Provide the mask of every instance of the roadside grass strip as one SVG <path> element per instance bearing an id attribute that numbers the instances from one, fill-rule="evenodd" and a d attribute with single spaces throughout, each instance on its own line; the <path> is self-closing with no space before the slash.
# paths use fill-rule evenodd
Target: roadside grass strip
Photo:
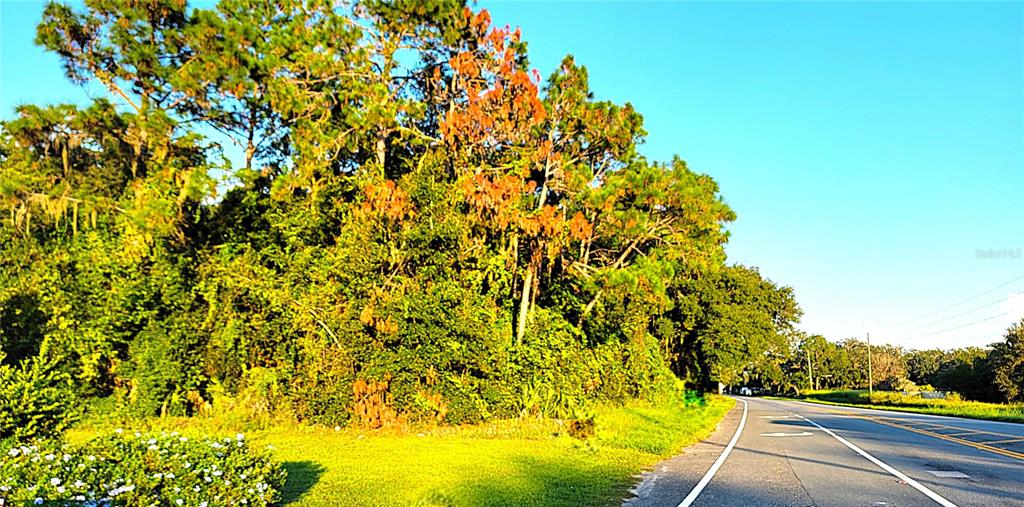
<path id="1" fill-rule="evenodd" d="M 270 445 L 273 456 L 289 472 L 282 490 L 282 504 L 298 507 L 378 507 L 459 505 L 470 506 L 542 505 L 555 507 L 618 506 L 636 483 L 634 476 L 648 467 L 711 434 L 724 415 L 736 405 L 732 398 L 707 396 L 705 403 L 686 405 L 677 397 L 594 408 L 594 434 L 584 439 L 572 437 L 554 420 L 529 417 L 470 425 L 412 428 L 394 431 L 323 427 L 284 423 L 249 432 L 253 444 L 262 447 Z M 161 418 L 139 422 L 147 427 L 179 431 L 190 436 L 226 431 L 218 419 Z M 80 427 L 68 431 L 68 440 L 83 441 L 93 437 L 100 428 Z"/>

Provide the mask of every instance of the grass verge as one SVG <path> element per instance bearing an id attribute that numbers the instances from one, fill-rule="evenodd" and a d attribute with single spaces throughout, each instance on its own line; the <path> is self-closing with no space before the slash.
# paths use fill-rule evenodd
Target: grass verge
<path id="1" fill-rule="evenodd" d="M 1009 422 L 1024 423 L 1024 404 L 1003 404 L 968 401 L 957 399 L 926 399 L 916 396 L 908 396 L 898 392 L 875 392 L 871 395 L 865 390 L 827 390 L 823 391 L 810 391 L 796 398 L 806 401 L 830 405 L 851 406 L 896 411 Z"/>
<path id="2" fill-rule="evenodd" d="M 634 474 L 710 434 L 735 401 L 724 397 L 708 396 L 702 405 L 685 406 L 680 399 L 664 399 L 657 403 L 637 402 L 617 407 L 599 407 L 595 413 L 595 434 L 584 441 L 567 436 L 554 421 L 527 419 L 461 427 L 391 433 L 281 425 L 247 435 L 251 442 L 273 446 L 275 456 L 289 471 L 284 493 L 285 503 L 300 506 L 334 506 L 547 505 L 552 506 L 619 505 L 633 483 Z M 147 426 L 196 433 L 209 431 L 193 420 L 160 420 Z M 96 429 L 79 429 L 71 431 L 69 439 L 84 439 L 96 434 Z"/>

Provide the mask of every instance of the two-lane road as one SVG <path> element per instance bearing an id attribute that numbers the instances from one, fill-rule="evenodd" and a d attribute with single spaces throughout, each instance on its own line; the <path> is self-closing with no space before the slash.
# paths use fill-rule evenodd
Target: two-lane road
<path id="1" fill-rule="evenodd" d="M 842 407 L 831 407 L 800 402 L 741 398 L 713 436 L 683 453 L 656 466 L 635 489 L 636 496 L 625 503 L 631 506 L 903 506 L 1024 506 L 1024 425 Z"/>

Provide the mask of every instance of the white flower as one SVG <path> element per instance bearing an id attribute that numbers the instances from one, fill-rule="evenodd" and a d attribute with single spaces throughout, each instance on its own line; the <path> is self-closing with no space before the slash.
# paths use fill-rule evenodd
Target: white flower
<path id="1" fill-rule="evenodd" d="M 175 503 L 180 506 L 181 505 L 183 505 L 184 501 L 180 498 L 179 498 L 175 500 Z"/>
<path id="2" fill-rule="evenodd" d="M 88 455 L 87 458 L 88 461 L 95 461 L 96 459 L 97 458 L 93 455 Z"/>
<path id="3" fill-rule="evenodd" d="M 179 441 L 182 442 L 187 442 L 188 440 L 188 438 L 186 437 L 179 437 Z"/>
<path id="4" fill-rule="evenodd" d="M 218 470 L 214 470 L 212 474 L 213 475 L 216 477 L 218 477 L 222 475 L 222 471 Z"/>
<path id="5" fill-rule="evenodd" d="M 63 457 L 63 461 L 67 462 L 68 461 L 70 460 L 72 456 L 69 454 L 64 454 Z"/>
<path id="6" fill-rule="evenodd" d="M 151 444 L 156 444 L 157 440 L 153 438 L 150 438 L 147 443 L 153 445 Z"/>
<path id="7" fill-rule="evenodd" d="M 13 448 L 9 450 L 8 455 L 12 457 L 14 457 L 18 456 L 19 452 L 19 449 L 17 448 Z"/>
<path id="8" fill-rule="evenodd" d="M 244 440 L 244 434 L 240 433 L 239 432 L 236 436 L 236 440 Z"/>
<path id="9" fill-rule="evenodd" d="M 134 433 L 135 437 L 141 437 L 141 433 L 137 431 L 135 432 Z"/>
<path id="10" fill-rule="evenodd" d="M 193 489 L 195 492 L 199 492 L 201 490 L 200 486 L 196 485 Z"/>
<path id="11" fill-rule="evenodd" d="M 35 497 L 34 503 L 37 505 L 39 505 L 43 503 L 43 499 L 39 497 L 37 497 L 36 499 Z"/>
<path id="12" fill-rule="evenodd" d="M 151 451 L 157 451 L 158 449 L 159 448 L 155 445 L 151 445 L 147 448 Z"/>
<path id="13" fill-rule="evenodd" d="M 169 473 L 166 473 L 165 477 L 169 479 L 174 479 L 175 477 L 175 475 L 171 472 L 167 472 Z"/>
<path id="14" fill-rule="evenodd" d="M 81 488 L 85 486 L 85 483 L 80 480 L 76 480 L 73 485 L 76 488 Z"/>
<path id="15" fill-rule="evenodd" d="M 198 506 L 199 507 L 207 507 L 207 505 L 208 505 L 206 501 L 202 501 Z"/>
<path id="16" fill-rule="evenodd" d="M 57 493 L 62 494 L 65 492 L 65 487 L 63 486 L 58 486 L 56 489 Z"/>
<path id="17" fill-rule="evenodd" d="M 115 428 L 115 433 L 120 434 L 124 433 L 122 428 L 117 428 L 116 430 Z"/>
<path id="18" fill-rule="evenodd" d="M 188 462 L 187 462 L 182 465 L 186 468 L 190 468 L 192 464 Z"/>
<path id="19" fill-rule="evenodd" d="M 50 461 L 54 460 L 55 456 L 51 453 L 45 455 L 45 459 L 48 461 Z"/>
<path id="20" fill-rule="evenodd" d="M 56 486 L 59 485 L 61 482 L 60 478 L 54 477 L 50 479 L 51 486 L 52 485 Z"/>

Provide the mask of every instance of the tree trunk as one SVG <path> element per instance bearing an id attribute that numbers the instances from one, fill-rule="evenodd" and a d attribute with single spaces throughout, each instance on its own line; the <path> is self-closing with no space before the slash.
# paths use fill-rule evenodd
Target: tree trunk
<path id="1" fill-rule="evenodd" d="M 528 266 L 524 278 L 517 325 L 516 344 L 521 346 L 526 329 L 526 321 L 528 316 L 530 303 L 530 294 L 533 284 L 533 280 L 534 274 L 532 266 Z"/>

